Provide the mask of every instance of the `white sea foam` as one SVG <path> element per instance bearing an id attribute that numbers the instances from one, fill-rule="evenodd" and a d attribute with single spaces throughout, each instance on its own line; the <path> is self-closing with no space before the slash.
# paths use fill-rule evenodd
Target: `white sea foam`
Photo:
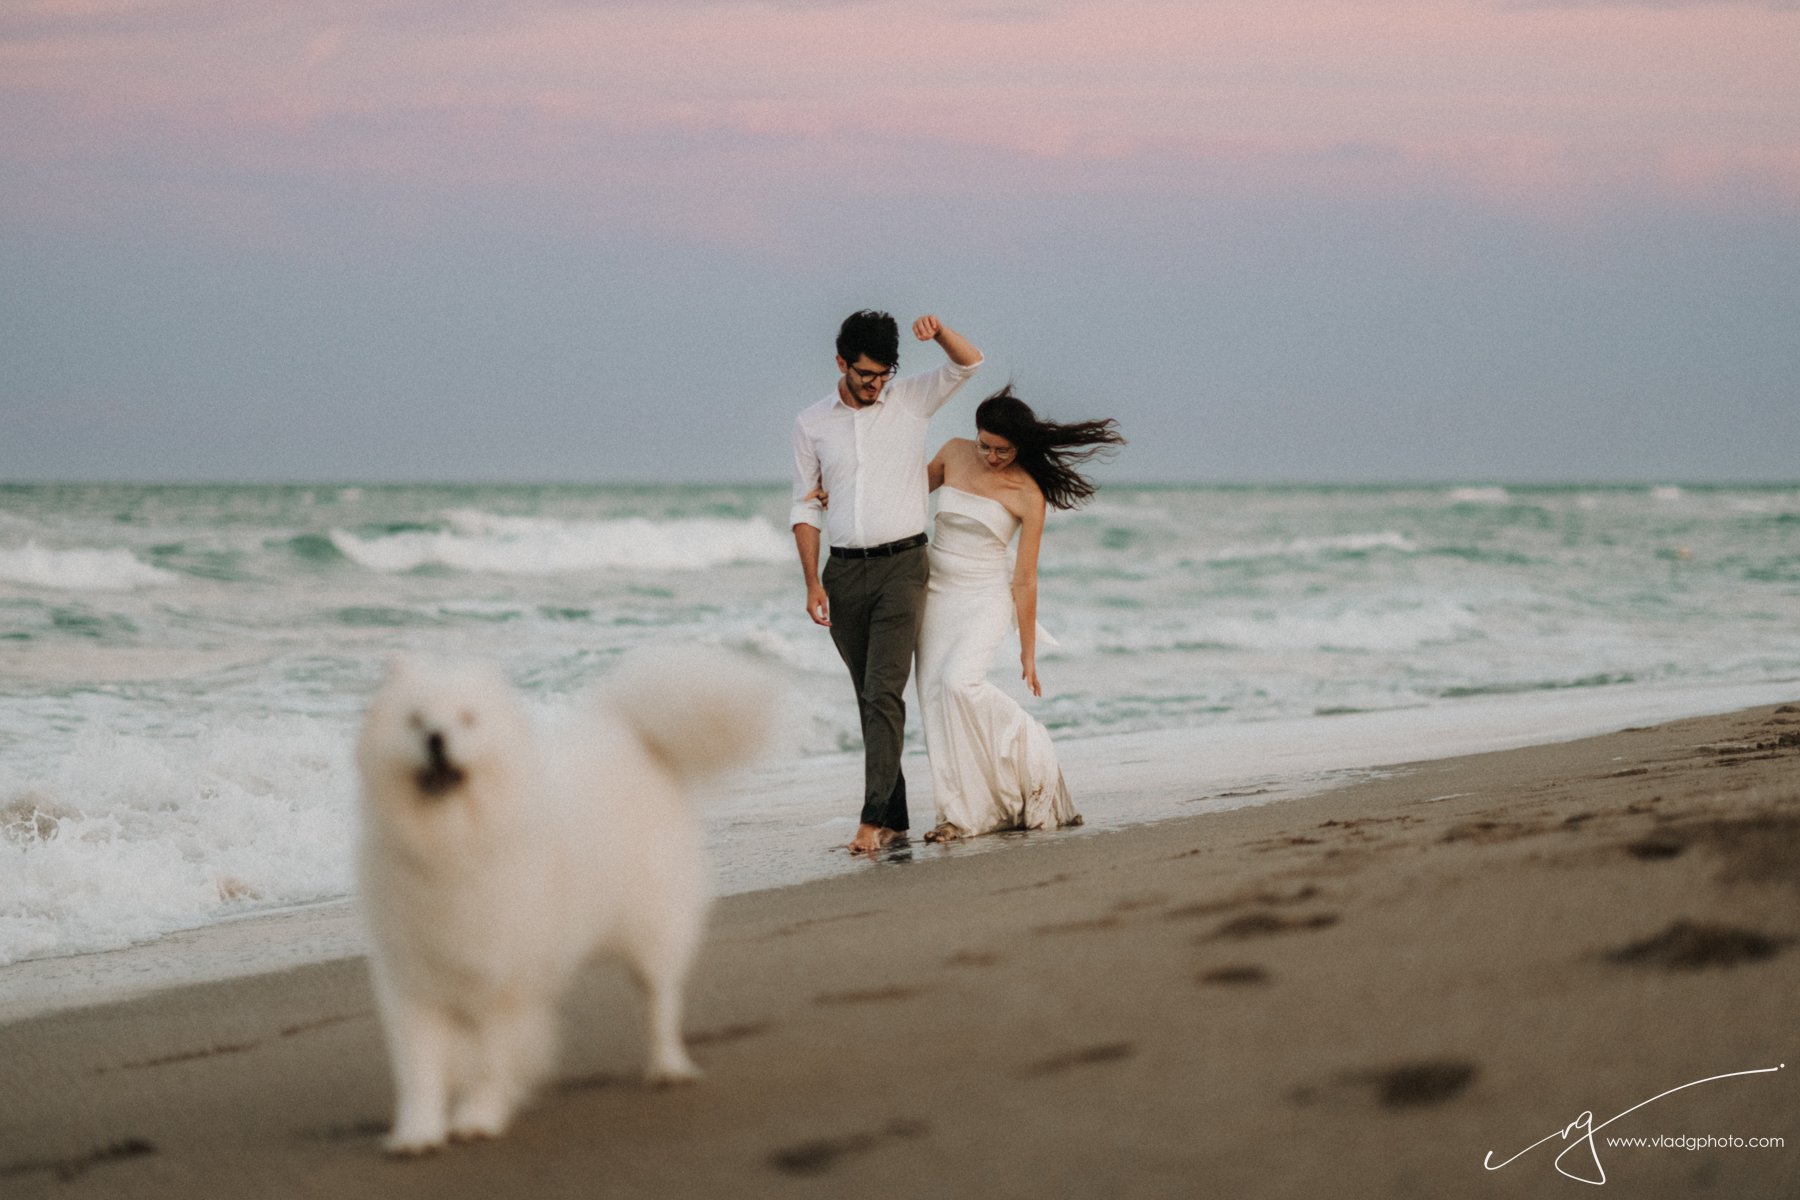
<path id="1" fill-rule="evenodd" d="M 1465 606 L 1442 601 L 1410 608 L 1366 610 L 1347 609 L 1285 612 L 1265 620 L 1223 620 L 1210 624 L 1209 638 L 1235 647 L 1258 650 L 1346 651 L 1392 652 L 1418 649 L 1423 646 L 1453 642 L 1479 632 L 1479 620 Z"/>
<path id="2" fill-rule="evenodd" d="M 791 542 L 762 519 L 689 518 L 656 520 L 638 517 L 591 521 L 505 516 L 461 508 L 444 514 L 447 529 L 406 531 L 371 537 L 334 529 L 328 536 L 341 553 L 364 568 L 394 574 L 433 565 L 477 573 L 536 576 L 609 569 L 681 571 L 703 569 L 734 563 L 784 562 L 795 554 Z"/>
<path id="3" fill-rule="evenodd" d="M 1263 543 L 1227 546 L 1204 554 L 1202 561 L 1220 563 L 1268 558 L 1301 558 L 1329 554 L 1352 554 L 1384 549 L 1405 553 L 1416 553 L 1421 548 L 1411 539 L 1396 530 L 1320 537 L 1303 537 Z"/>
<path id="4" fill-rule="evenodd" d="M 1686 493 L 1684 489 L 1678 486 L 1658 486 L 1651 489 L 1651 495 L 1654 500 L 1663 503 L 1669 503 L 1680 502 L 1686 498 Z"/>
<path id="5" fill-rule="evenodd" d="M 1480 504 L 1501 505 L 1509 503 L 1512 497 L 1506 488 L 1494 486 L 1471 486 L 1454 488 L 1449 493 L 1449 499 L 1456 504 Z"/>
<path id="6" fill-rule="evenodd" d="M 76 591 L 115 591 L 175 582 L 179 576 L 141 562 L 128 550 L 120 548 L 102 549 L 83 548 L 57 549 L 44 547 L 32 540 L 20 546 L 0 549 L 0 581 L 22 584 L 43 588 Z"/>
<path id="7" fill-rule="evenodd" d="M 1166 528 L 1177 523 L 1177 518 L 1164 509 L 1108 499 L 1104 492 L 1100 497 L 1076 510 L 1065 512 L 1052 511 L 1046 516 L 1049 526 L 1073 522 L 1096 523 L 1115 523 L 1160 528 Z"/>
<path id="8" fill-rule="evenodd" d="M 90 724 L 73 742 L 70 753 L 34 770 L 10 760 L 0 771 L 0 964 L 42 955 L 104 949 L 252 909 L 342 895 L 349 889 L 351 781 L 345 730 L 322 731 L 315 721 L 289 718 L 230 725 L 197 740 L 115 732 L 102 723 Z"/>
<path id="9" fill-rule="evenodd" d="M 1092 650 L 1110 654 L 1150 655 L 1191 647 L 1312 655 L 1348 651 L 1393 652 L 1455 642 L 1481 635 L 1482 619 L 1467 606 L 1449 599 L 1414 603 L 1354 605 L 1337 602 L 1304 602 L 1254 615 L 1194 612 L 1180 619 L 1110 621 L 1097 626 L 1090 616 L 1054 630 L 1075 654 Z M 1057 622 L 1053 610 L 1044 619 Z"/>

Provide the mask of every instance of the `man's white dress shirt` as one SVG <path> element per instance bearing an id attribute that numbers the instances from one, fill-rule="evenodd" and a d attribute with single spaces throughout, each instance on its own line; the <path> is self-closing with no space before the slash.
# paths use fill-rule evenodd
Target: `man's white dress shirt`
<path id="1" fill-rule="evenodd" d="M 917 535 L 926 529 L 928 495 L 925 442 L 929 420 L 982 364 L 979 360 L 966 368 L 950 360 L 934 370 L 890 381 L 873 404 L 854 410 L 842 401 L 838 390 L 799 413 L 793 429 L 793 486 L 790 525 L 809 524 L 822 529 L 828 546 L 859 548 L 881 545 Z M 803 499 L 822 482 L 829 497 L 828 507 Z"/>

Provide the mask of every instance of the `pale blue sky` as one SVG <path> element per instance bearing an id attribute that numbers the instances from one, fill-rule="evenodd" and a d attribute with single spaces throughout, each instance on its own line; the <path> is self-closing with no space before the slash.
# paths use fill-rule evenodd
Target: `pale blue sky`
<path id="1" fill-rule="evenodd" d="M 1113 477 L 1176 480 L 1793 480 L 1800 424 L 1800 14 L 1792 3 L 1527 4 L 1460 0 L 1221 0 L 1220 4 L 902 3 L 228 3 L 223 0 L 17 0 L 0 21 L 0 480 L 730 480 L 782 478 L 791 415 L 831 386 L 834 325 L 855 306 L 937 313 L 987 351 L 991 365 L 939 420 L 938 434 L 965 433 L 977 397 L 1007 381 L 1052 416 L 1116 415 L 1132 440 Z M 935 348 L 911 347 L 902 369 L 933 364 Z"/>

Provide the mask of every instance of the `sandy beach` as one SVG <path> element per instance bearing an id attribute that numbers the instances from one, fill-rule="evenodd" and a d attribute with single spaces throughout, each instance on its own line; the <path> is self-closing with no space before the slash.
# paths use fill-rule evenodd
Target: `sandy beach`
<path id="1" fill-rule="evenodd" d="M 1800 1190 L 1800 1090 L 1792 1003 L 1800 983 L 1800 710 L 1785 704 L 1537 747 L 1401 766 L 1323 795 L 1080 836 L 1031 835 L 990 854 L 938 856 L 923 844 L 853 874 L 721 900 L 692 988 L 688 1027 L 706 1082 L 663 1091 L 638 1084 L 639 1038 L 627 983 L 597 967 L 574 998 L 561 1080 L 504 1140 L 401 1163 L 380 1154 L 390 1092 L 363 961 L 351 958 L 18 1020 L 0 1027 L 0 1193 L 10 1196 L 954 1195 L 959 1196 L 1537 1196 L 1590 1194 L 1552 1163 L 1622 1196 L 1790 1196 Z M 1609 1145 L 1617 1136 L 1665 1138 L 1664 1147 Z M 1587 1112 L 1596 1135 L 1559 1135 Z"/>

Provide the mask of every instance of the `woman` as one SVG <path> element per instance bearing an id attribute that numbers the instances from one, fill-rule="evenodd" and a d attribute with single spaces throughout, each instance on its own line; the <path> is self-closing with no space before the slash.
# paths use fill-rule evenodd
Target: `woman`
<path id="1" fill-rule="evenodd" d="M 977 438 L 949 440 L 928 466 L 929 487 L 940 495 L 935 529 L 930 545 L 930 581 L 917 650 L 916 685 L 934 787 L 937 823 L 925 840 L 944 841 L 1005 829 L 1057 828 L 1082 821 L 1069 796 L 1047 730 L 1006 693 L 986 682 L 986 673 L 1010 627 L 1019 629 L 1021 674 L 1034 696 L 1042 695 L 1036 667 L 1037 565 L 1047 507 L 1071 509 L 1089 500 L 1096 489 L 1073 467 L 1124 441 L 1111 419 L 1063 424 L 1040 420 L 1009 386 L 982 402 L 976 412 Z M 1019 535 L 1016 559 L 1007 549 L 1015 534 Z"/>

